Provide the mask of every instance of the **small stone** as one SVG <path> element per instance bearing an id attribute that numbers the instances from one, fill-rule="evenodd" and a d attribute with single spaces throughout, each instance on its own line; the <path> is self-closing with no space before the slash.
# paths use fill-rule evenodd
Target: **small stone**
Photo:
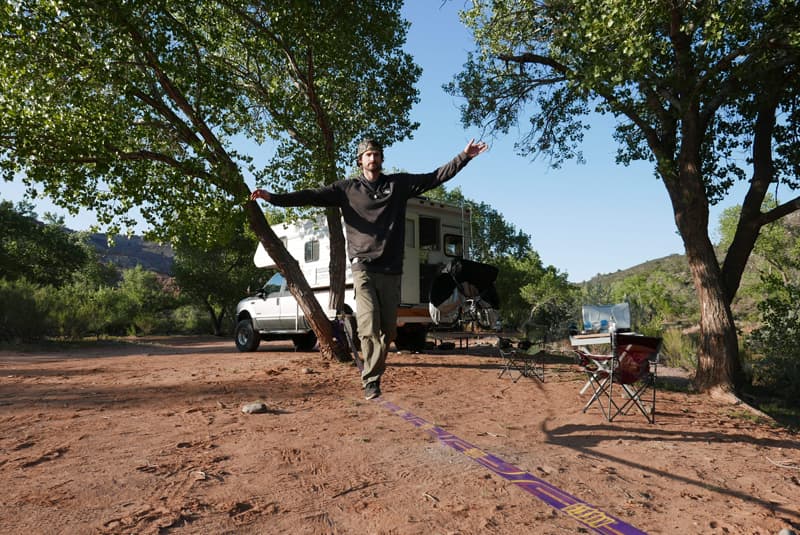
<path id="1" fill-rule="evenodd" d="M 198 470 L 193 472 L 192 473 L 192 474 L 195 480 L 199 481 L 208 479 L 207 478 L 207 476 L 205 472 Z"/>
<path id="2" fill-rule="evenodd" d="M 778 535 L 797 535 L 795 531 L 791 529 L 787 528 L 784 528 L 779 531 Z"/>
<path id="3" fill-rule="evenodd" d="M 267 412 L 267 407 L 265 403 L 261 402 L 252 402 L 254 403 L 249 403 L 242 406 L 241 411 L 244 413 L 250 414 L 263 413 Z"/>
<path id="4" fill-rule="evenodd" d="M 314 373 L 313 369 L 306 367 L 301 369 L 301 373 L 306 374 L 312 374 Z"/>

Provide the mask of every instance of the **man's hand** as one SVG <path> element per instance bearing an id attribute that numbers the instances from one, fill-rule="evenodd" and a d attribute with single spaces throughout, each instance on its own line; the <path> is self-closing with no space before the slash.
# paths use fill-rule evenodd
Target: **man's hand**
<path id="1" fill-rule="evenodd" d="M 464 153 L 471 158 L 473 158 L 478 155 L 486 151 L 489 147 L 485 142 L 481 141 L 476 143 L 473 137 L 464 149 Z"/>
<path id="2" fill-rule="evenodd" d="M 271 193 L 266 190 L 261 189 L 257 189 L 252 192 L 250 196 L 250 200 L 262 199 L 270 203 L 271 197 Z"/>

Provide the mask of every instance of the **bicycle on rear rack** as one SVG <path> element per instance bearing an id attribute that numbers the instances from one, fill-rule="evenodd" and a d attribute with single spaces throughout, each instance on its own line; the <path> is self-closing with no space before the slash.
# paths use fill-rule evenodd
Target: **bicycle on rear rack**
<path id="1" fill-rule="evenodd" d="M 430 291 L 429 310 L 434 323 L 443 328 L 463 331 L 496 330 L 499 322 L 499 300 L 494 282 L 498 273 L 497 267 L 464 259 L 457 259 L 444 266 L 439 274 L 434 280 Z"/>

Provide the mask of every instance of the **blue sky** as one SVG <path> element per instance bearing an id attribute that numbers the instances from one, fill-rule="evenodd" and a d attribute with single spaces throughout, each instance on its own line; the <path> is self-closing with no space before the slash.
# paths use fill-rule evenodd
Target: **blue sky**
<path id="1" fill-rule="evenodd" d="M 534 161 L 517 155 L 514 145 L 522 131 L 496 139 L 488 139 L 491 149 L 473 161 L 447 185 L 461 187 L 465 196 L 476 201 L 486 202 L 514 226 L 532 237 L 532 244 L 546 265 L 553 265 L 575 282 L 584 281 L 599 273 L 611 273 L 653 259 L 684 251 L 676 229 L 669 199 L 662 183 L 655 179 L 650 165 L 642 163 L 628 167 L 618 166 L 614 161 L 616 146 L 612 138 L 613 118 L 596 117 L 582 147 L 586 164 L 567 163 L 559 169 L 550 169 L 544 159 Z M 407 0 L 402 14 L 411 22 L 406 49 L 424 70 L 419 82 L 420 100 L 411 113 L 420 126 L 411 139 L 386 148 L 384 165 L 419 173 L 431 170 L 447 161 L 465 146 L 469 139 L 481 135 L 477 129 L 464 129 L 460 121 L 459 107 L 462 101 L 445 93 L 442 88 L 461 68 L 474 44 L 470 33 L 458 20 L 458 10 L 464 7 L 464 0 Z M 64 216 L 69 228 L 86 229 L 96 222 L 93 215 L 84 211 L 74 218 L 45 200 L 36 204 L 39 215 L 49 211 Z M 2 197 L 16 202 L 22 198 L 22 186 L 17 183 L 4 183 Z M 735 197 L 716 206 L 711 213 L 712 233 L 716 228 L 720 210 L 740 201 Z M 257 161 L 263 158 L 254 152 Z"/>

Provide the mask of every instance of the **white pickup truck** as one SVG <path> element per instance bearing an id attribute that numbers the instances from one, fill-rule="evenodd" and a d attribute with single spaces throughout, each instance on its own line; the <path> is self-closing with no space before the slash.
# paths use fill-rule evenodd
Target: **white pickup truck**
<path id="1" fill-rule="evenodd" d="M 236 312 L 237 322 L 235 333 L 236 347 L 241 351 L 255 351 L 262 340 L 291 340 L 298 351 L 310 351 L 316 346 L 317 338 L 306 321 L 302 310 L 295 299 L 288 290 L 285 278 L 279 273 L 275 273 L 264 286 L 256 291 L 254 296 L 243 299 L 238 303 Z M 329 296 L 327 289 L 314 293 L 330 320 L 336 318 L 336 311 L 326 309 Z M 345 295 L 346 308 L 351 312 L 354 308 L 352 288 Z"/>

